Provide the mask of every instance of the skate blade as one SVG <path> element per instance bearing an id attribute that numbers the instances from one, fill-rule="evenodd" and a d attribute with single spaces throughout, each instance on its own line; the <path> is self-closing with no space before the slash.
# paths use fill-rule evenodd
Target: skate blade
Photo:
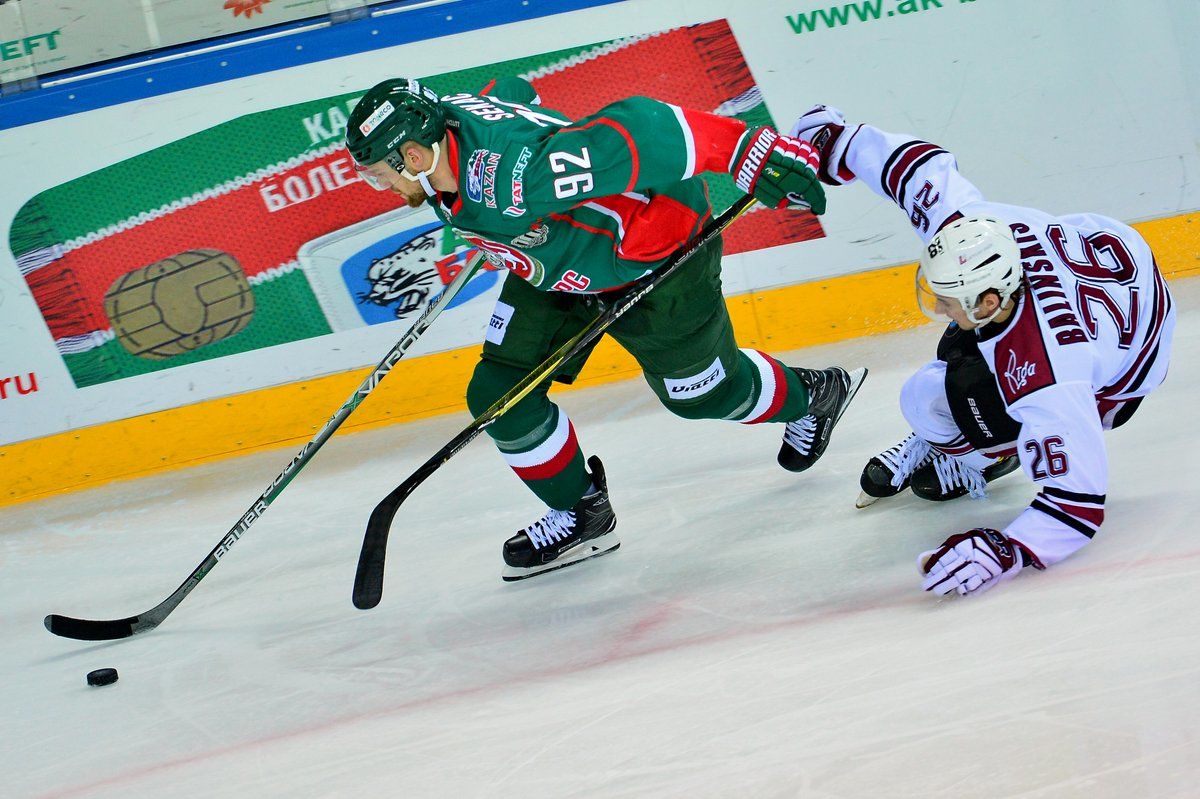
<path id="1" fill-rule="evenodd" d="M 834 427 L 839 422 L 858 392 L 866 378 L 868 373 L 868 368 L 862 367 L 847 373 L 850 378 L 850 384 L 847 389 L 847 395 L 833 419 Z"/>
<path id="2" fill-rule="evenodd" d="M 855 507 L 858 509 L 862 509 L 871 505 L 878 501 L 881 497 L 875 497 L 868 494 L 865 492 L 861 491 L 855 503 Z"/>
<path id="3" fill-rule="evenodd" d="M 839 421 L 841 416 L 845 411 L 858 392 L 866 378 L 868 373 L 868 369 L 864 367 L 852 371 L 848 373 L 851 381 L 846 400 L 838 417 Z"/>
<path id="4" fill-rule="evenodd" d="M 620 542 L 616 537 L 615 532 L 610 532 L 585 542 L 552 562 L 533 567 L 525 568 L 514 567 L 506 565 L 502 574 L 502 579 L 507 582 L 519 581 L 570 566 L 611 553 L 620 547 Z"/>

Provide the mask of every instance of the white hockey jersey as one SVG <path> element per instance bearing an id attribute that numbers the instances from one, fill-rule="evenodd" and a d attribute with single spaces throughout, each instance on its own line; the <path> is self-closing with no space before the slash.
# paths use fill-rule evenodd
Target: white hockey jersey
<path id="1" fill-rule="evenodd" d="M 986 202 L 977 188 L 959 173 L 954 156 L 935 145 L 863 125 L 830 132 L 837 134 L 823 151 L 834 163 L 822 163 L 822 176 L 830 183 L 848 183 L 856 177 L 903 208 L 916 232 L 926 244 L 944 225 L 963 216 L 989 215 L 1008 222 L 1021 249 L 1025 289 L 1008 321 L 979 327 L 980 349 L 994 375 L 1010 416 L 1021 424 L 1015 447 L 1024 471 L 1041 489 L 1029 507 L 1003 531 L 1024 546 L 1040 568 L 1057 562 L 1087 544 L 1103 521 L 1108 478 L 1107 458 L 1102 433 L 1125 404 L 1151 392 L 1166 376 L 1175 318 L 1172 297 L 1146 242 L 1136 231 L 1121 222 L 1095 214 L 1050 215 L 1034 209 Z"/>

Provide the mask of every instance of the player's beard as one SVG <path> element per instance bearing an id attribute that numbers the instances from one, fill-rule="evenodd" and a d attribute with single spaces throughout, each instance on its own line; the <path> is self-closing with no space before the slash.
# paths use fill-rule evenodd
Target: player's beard
<path id="1" fill-rule="evenodd" d="M 396 190 L 403 198 L 409 207 L 415 209 L 420 207 L 426 203 L 430 197 L 418 185 L 412 192 Z"/>

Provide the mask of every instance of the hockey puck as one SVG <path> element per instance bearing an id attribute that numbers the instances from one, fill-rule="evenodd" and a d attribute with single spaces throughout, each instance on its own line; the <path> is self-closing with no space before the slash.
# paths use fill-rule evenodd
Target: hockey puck
<path id="1" fill-rule="evenodd" d="M 87 684 L 93 686 L 105 686 L 116 682 L 118 678 L 118 674 L 115 668 L 102 668 L 87 673 Z"/>

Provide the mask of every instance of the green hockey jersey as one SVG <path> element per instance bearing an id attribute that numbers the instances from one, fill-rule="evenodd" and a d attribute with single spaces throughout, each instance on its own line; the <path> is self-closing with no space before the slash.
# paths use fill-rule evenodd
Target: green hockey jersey
<path id="1" fill-rule="evenodd" d="M 697 175 L 706 171 L 727 171 L 746 126 L 742 121 L 687 109 L 640 96 L 621 100 L 578 122 L 540 105 L 532 85 L 518 77 L 494 81 L 478 94 L 458 93 L 441 98 L 447 121 L 446 156 L 457 179 L 458 194 L 442 193 L 430 200 L 437 215 L 467 241 L 480 248 L 494 265 L 502 265 L 539 289 L 569 292 L 597 292 L 623 286 L 663 264 L 673 252 L 699 230 L 711 214 L 706 185 Z"/>

